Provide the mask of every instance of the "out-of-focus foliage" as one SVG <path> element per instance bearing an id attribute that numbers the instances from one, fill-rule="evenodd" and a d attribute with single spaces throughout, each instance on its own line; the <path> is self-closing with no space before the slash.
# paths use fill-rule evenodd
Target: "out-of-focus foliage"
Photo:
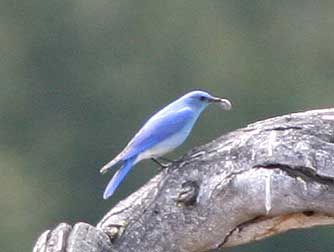
<path id="1" fill-rule="evenodd" d="M 151 113 L 187 91 L 200 88 L 230 99 L 235 107 L 232 111 L 224 113 L 218 108 L 212 106 L 202 116 L 187 143 L 169 157 L 176 157 L 196 145 L 200 145 L 226 132 L 260 119 L 296 111 L 334 106 L 334 1 L 239 1 L 203 1 L 199 0 L 185 1 L 174 0 L 168 1 L 90 0 L 48 1 L 41 0 L 21 1 L 3 0 L 0 4 L 0 186 L 0 243 L 1 251 L 29 251 L 35 240 L 44 229 L 62 221 L 71 223 L 85 221 L 94 224 L 114 204 L 144 183 L 157 172 L 155 165 L 148 161 L 137 165 L 112 199 L 107 201 L 102 200 L 102 192 L 111 175 L 101 176 L 98 171 L 101 165 L 115 156 Z M 250 245 L 225 251 L 332 251 L 334 231 L 328 228 L 291 233 Z"/>

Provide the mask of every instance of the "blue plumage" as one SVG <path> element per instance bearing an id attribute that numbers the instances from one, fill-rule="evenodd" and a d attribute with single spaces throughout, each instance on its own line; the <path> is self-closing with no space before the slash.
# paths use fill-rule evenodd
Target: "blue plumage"
<path id="1" fill-rule="evenodd" d="M 119 170 L 117 171 L 108 184 L 104 192 L 103 197 L 105 199 L 109 198 L 112 195 L 119 185 L 123 180 L 128 172 L 130 171 L 133 166 L 133 162 L 136 157 L 132 157 L 134 158 L 127 159 Z"/>
<path id="2" fill-rule="evenodd" d="M 108 163 L 101 169 L 101 173 L 104 173 L 117 163 L 122 162 L 122 167 L 115 174 L 109 183 L 104 193 L 104 200 L 111 196 L 133 166 L 143 159 L 158 158 L 171 151 L 183 143 L 190 133 L 194 124 L 203 110 L 211 103 L 219 103 L 224 109 L 228 110 L 231 108 L 231 104 L 228 100 L 215 97 L 203 91 L 193 91 L 181 97 L 164 108 L 155 114 L 149 119 L 132 139 L 120 154 Z"/>
<path id="3" fill-rule="evenodd" d="M 149 120 L 138 133 L 129 144 L 130 148 L 129 147 L 122 158 L 122 159 L 126 159 L 138 154 L 148 149 L 170 137 L 177 132 L 181 130 L 186 126 L 188 122 L 191 122 L 194 117 L 194 112 L 187 108 L 173 111 L 171 111 L 166 118 L 166 116 L 157 117 Z"/>

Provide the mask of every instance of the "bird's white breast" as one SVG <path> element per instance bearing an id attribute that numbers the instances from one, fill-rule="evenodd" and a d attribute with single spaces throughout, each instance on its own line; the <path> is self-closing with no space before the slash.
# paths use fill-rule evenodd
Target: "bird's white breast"
<path id="1" fill-rule="evenodd" d="M 184 142 L 190 132 L 190 128 L 189 130 L 187 126 L 185 128 L 178 132 L 174 134 L 170 137 L 159 143 L 155 145 L 151 148 L 139 154 L 136 160 L 136 163 L 142 160 L 147 159 L 163 156 L 165 154 L 173 150 Z"/>

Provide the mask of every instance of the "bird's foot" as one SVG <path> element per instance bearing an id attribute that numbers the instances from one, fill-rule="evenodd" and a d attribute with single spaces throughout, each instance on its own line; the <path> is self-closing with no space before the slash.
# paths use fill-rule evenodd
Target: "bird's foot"
<path id="1" fill-rule="evenodd" d="M 159 159 L 157 158 L 151 158 L 151 160 L 158 164 L 160 166 L 160 170 L 162 170 L 166 168 L 172 164 L 173 162 L 173 161 L 163 158 L 160 157 Z M 167 161 L 169 163 L 164 163 L 159 160 Z"/>
<path id="2" fill-rule="evenodd" d="M 159 157 L 158 159 L 168 163 L 169 164 L 177 162 L 177 160 L 173 160 L 163 157 Z"/>

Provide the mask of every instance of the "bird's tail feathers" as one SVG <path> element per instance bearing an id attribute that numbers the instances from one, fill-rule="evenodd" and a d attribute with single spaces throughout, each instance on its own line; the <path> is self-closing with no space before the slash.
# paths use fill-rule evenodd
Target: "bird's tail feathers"
<path id="1" fill-rule="evenodd" d="M 108 184 L 104 192 L 103 197 L 105 199 L 106 199 L 112 196 L 112 195 L 124 179 L 127 174 L 131 169 L 133 167 L 133 163 L 134 163 L 135 158 L 136 157 L 125 160 L 123 166 L 117 171 Z"/>
<path id="2" fill-rule="evenodd" d="M 119 162 L 121 161 L 119 157 L 118 156 L 106 164 L 100 169 L 100 173 L 103 174 L 105 174 L 108 170 Z"/>

